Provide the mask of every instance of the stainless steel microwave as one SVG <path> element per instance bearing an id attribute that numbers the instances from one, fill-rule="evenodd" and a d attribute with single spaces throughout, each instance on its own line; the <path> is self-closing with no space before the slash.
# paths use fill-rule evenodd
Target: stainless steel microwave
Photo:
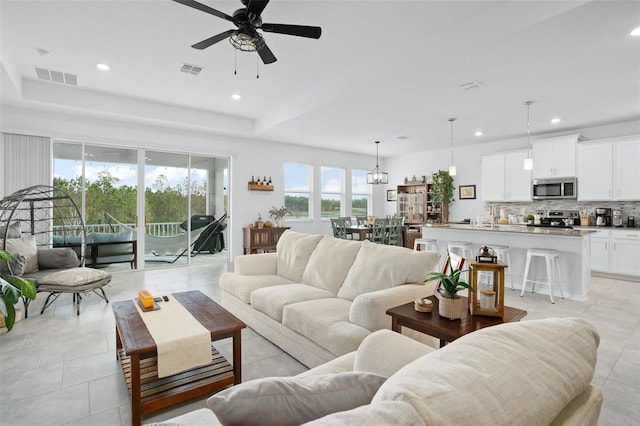
<path id="1" fill-rule="evenodd" d="M 566 177 L 564 178 L 556 178 L 534 179 L 532 181 L 532 192 L 534 200 L 553 199 L 577 199 L 577 177 Z"/>

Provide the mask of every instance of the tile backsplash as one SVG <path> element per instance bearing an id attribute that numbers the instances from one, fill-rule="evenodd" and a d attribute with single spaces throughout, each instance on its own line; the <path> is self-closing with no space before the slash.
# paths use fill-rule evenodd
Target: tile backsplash
<path id="1" fill-rule="evenodd" d="M 486 203 L 487 208 L 493 207 L 498 211 L 504 208 L 508 214 L 532 214 L 537 210 L 574 210 L 578 211 L 585 210 L 589 210 L 591 215 L 595 215 L 595 208 L 609 208 L 622 211 L 623 222 L 626 226 L 627 216 L 634 216 L 637 227 L 640 220 L 640 201 L 619 201 L 597 202 L 580 202 L 568 200 L 546 200 L 542 201 L 528 202 L 523 203 L 501 202 Z"/>

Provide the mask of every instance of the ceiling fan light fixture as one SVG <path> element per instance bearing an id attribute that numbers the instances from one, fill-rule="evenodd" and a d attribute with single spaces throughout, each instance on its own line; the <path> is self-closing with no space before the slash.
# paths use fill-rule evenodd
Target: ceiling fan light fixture
<path id="1" fill-rule="evenodd" d="M 229 37 L 229 40 L 232 46 L 238 50 L 245 52 L 254 52 L 257 50 L 256 43 L 257 38 L 252 37 L 244 33 L 236 32 Z"/>

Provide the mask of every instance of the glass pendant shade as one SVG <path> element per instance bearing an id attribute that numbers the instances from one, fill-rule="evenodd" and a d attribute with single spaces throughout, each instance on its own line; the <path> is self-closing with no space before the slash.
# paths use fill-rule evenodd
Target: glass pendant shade
<path id="1" fill-rule="evenodd" d="M 524 170 L 533 170 L 533 159 L 531 154 L 530 133 L 530 107 L 533 101 L 527 101 L 523 103 L 527 109 L 527 138 L 528 156 L 524 161 L 523 166 Z"/>
<path id="2" fill-rule="evenodd" d="M 529 157 L 529 158 L 524 159 L 524 170 L 532 170 L 533 168 L 533 159 Z"/>
<path id="3" fill-rule="evenodd" d="M 456 174 L 456 166 L 454 165 L 450 165 L 448 171 L 449 175 L 451 176 L 455 176 Z"/>
<path id="4" fill-rule="evenodd" d="M 381 171 L 378 164 L 378 147 L 379 141 L 375 141 L 376 147 L 376 167 L 372 171 L 367 174 L 367 183 L 375 185 L 380 184 L 388 184 L 388 173 Z"/>
<path id="5" fill-rule="evenodd" d="M 454 166 L 453 151 L 453 140 L 454 142 L 453 133 L 453 122 L 457 119 L 455 118 L 449 118 L 448 121 L 450 122 L 451 142 L 451 162 L 449 167 L 448 172 L 450 176 L 455 176 L 457 171 L 455 164 Z"/>

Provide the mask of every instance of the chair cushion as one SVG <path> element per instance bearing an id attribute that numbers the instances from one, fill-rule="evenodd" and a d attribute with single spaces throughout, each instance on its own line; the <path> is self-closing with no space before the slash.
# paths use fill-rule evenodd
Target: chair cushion
<path id="1" fill-rule="evenodd" d="M 505 324 L 482 329 L 466 335 L 441 349 L 432 352 L 405 366 L 387 380 L 374 397 L 372 402 L 399 400 L 411 403 L 427 424 L 505 424 L 524 425 L 535 424 L 546 425 L 551 423 L 571 400 L 583 392 L 590 384 L 595 368 L 599 335 L 589 323 L 579 318 L 553 318 L 548 319 Z M 450 403 L 464 401 L 463 405 Z"/>
<path id="2" fill-rule="evenodd" d="M 13 255 L 21 254 L 25 257 L 26 261 L 24 270 L 24 274 L 35 272 L 39 270 L 38 264 L 37 249 L 35 237 L 32 235 L 24 235 L 20 238 L 10 238 L 6 240 L 6 250 Z"/>
<path id="3" fill-rule="evenodd" d="M 254 290 L 251 294 L 250 298 L 252 308 L 264 313 L 279 322 L 282 322 L 283 311 L 284 307 L 291 304 L 310 300 L 331 298 L 336 296 L 328 291 L 304 284 L 285 284 L 283 285 L 271 286 Z"/>
<path id="4" fill-rule="evenodd" d="M 299 333 L 338 356 L 356 350 L 362 341 L 371 331 L 349 322 L 350 301 L 334 297 L 329 299 L 312 300 L 284 306 L 282 324 L 288 328 Z"/>
<path id="5" fill-rule="evenodd" d="M 222 290 L 233 295 L 248 305 L 251 301 L 251 293 L 256 290 L 265 287 L 287 284 L 292 284 L 292 281 L 277 275 L 241 275 L 233 273 L 223 273 L 220 278 L 219 285 Z"/>
<path id="6" fill-rule="evenodd" d="M 229 388 L 209 398 L 206 402 L 223 425 L 275 425 L 279 426 L 296 425 L 319 418 L 331 413 L 352 409 L 369 403 L 385 378 L 372 373 L 354 372 L 300 377 L 275 377 L 253 380 Z"/>
<path id="7" fill-rule="evenodd" d="M 49 285 L 63 287 L 76 287 L 100 281 L 111 276 L 106 271 L 89 268 L 79 267 L 56 272 L 49 274 L 37 279 L 37 285 Z"/>
<path id="8" fill-rule="evenodd" d="M 344 240 L 325 235 L 319 242 L 310 257 L 302 278 L 302 282 L 313 286 L 322 289 L 329 291 L 335 295 L 343 283 L 362 245 L 360 241 L 356 241 Z"/>
<path id="9" fill-rule="evenodd" d="M 353 300 L 360 294 L 376 291 L 404 284 L 413 283 L 422 284 L 429 274 L 436 269 L 440 256 L 438 252 L 409 250 L 403 247 L 375 244 L 366 240 L 362 242 L 362 246 L 342 286 L 338 292 L 338 297 Z"/>
<path id="10" fill-rule="evenodd" d="M 294 282 L 302 282 L 302 277 L 312 252 L 323 236 L 319 235 L 306 234 L 288 230 L 282 234 L 276 246 L 277 256 L 277 266 L 276 268 L 277 274 Z"/>
<path id="11" fill-rule="evenodd" d="M 115 242 L 122 241 L 133 241 L 133 231 L 124 231 L 117 233 L 95 233 L 91 234 L 91 241 L 94 243 Z M 116 255 L 121 255 L 126 252 L 131 260 L 133 260 L 133 254 L 128 254 L 133 251 L 133 243 L 127 244 L 114 244 L 101 246 L 98 250 L 98 256 L 100 257 Z"/>
<path id="12" fill-rule="evenodd" d="M 74 250 L 70 248 L 55 248 L 51 249 L 38 249 L 37 254 L 39 269 L 54 269 L 73 268 L 78 266 L 79 260 Z"/>
<path id="13" fill-rule="evenodd" d="M 0 272 L 10 274 L 17 276 L 23 276 L 26 265 L 26 257 L 20 253 L 16 255 L 12 255 L 12 259 L 9 263 L 9 267 L 7 267 L 7 262 L 0 261 Z"/>

